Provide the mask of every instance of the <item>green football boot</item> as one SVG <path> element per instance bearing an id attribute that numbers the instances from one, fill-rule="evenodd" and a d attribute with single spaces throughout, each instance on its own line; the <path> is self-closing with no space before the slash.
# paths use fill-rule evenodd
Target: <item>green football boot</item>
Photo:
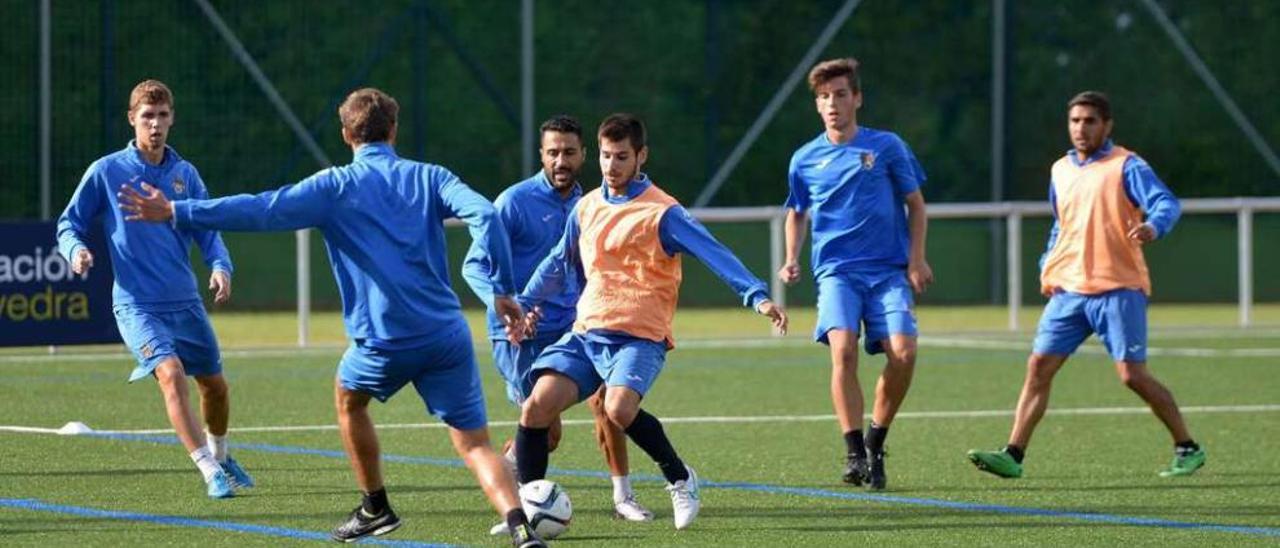
<path id="1" fill-rule="evenodd" d="M 1003 450 L 997 451 L 988 451 L 970 450 L 967 455 L 969 460 L 980 470 L 1005 478 L 1017 478 L 1022 476 L 1023 468 L 1013 457 Z"/>
<path id="2" fill-rule="evenodd" d="M 1192 474 L 1206 463 L 1206 452 L 1202 446 L 1194 451 L 1183 453 L 1179 452 L 1175 452 L 1175 456 L 1169 468 L 1159 473 L 1160 477 L 1172 477 L 1187 476 Z"/>

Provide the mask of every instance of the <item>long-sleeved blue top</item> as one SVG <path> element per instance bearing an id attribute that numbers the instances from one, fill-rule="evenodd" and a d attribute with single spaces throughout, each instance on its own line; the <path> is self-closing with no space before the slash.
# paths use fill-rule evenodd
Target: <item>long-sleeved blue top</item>
<path id="1" fill-rule="evenodd" d="M 360 146 L 348 165 L 323 170 L 298 183 L 255 195 L 244 194 L 212 200 L 177 201 L 174 205 L 176 226 L 243 231 L 292 230 L 313 227 L 322 231 L 342 300 L 347 336 L 378 348 L 397 349 L 421 346 L 466 324 L 456 295 L 450 287 L 443 220 L 457 216 L 469 225 L 471 235 L 493 259 L 489 276 L 495 294 L 514 295 L 509 244 L 494 206 L 443 167 L 399 158 L 389 143 L 373 143 Z"/>
<path id="2" fill-rule="evenodd" d="M 715 238 L 682 206 L 676 205 L 666 211 L 659 222 L 659 239 L 664 251 L 671 256 L 683 252 L 697 258 L 736 292 L 743 300 L 744 305 L 754 308 L 769 297 L 766 284 L 750 272 L 736 256 Z M 562 293 L 566 287 L 585 287 L 586 280 L 579 250 L 580 231 L 575 208 L 568 217 L 563 234 L 556 246 L 541 263 L 519 298 L 525 304 L 538 305 L 553 296 Z M 605 200 L 614 205 L 632 200 L 652 184 L 647 175 L 641 173 L 638 178 L 630 182 L 625 194 L 610 194 L 607 184 L 601 185 Z M 630 334 L 601 330 L 586 333 L 590 337 L 604 343 L 615 344 L 638 339 Z"/>
<path id="3" fill-rule="evenodd" d="M 90 165 L 57 223 L 56 228 L 59 253 L 70 262 L 79 248 L 86 247 L 87 234 L 100 217 L 103 224 L 114 275 L 113 303 L 117 305 L 162 306 L 187 306 L 200 300 L 193 269 L 190 263 L 189 249 L 192 241 L 198 244 L 207 267 L 230 274 L 233 270 L 230 255 L 218 232 L 204 229 L 179 229 L 167 224 L 133 223 L 124 221 L 125 214 L 119 208 L 117 193 L 123 184 L 141 192 L 141 184 L 145 182 L 159 189 L 170 199 L 207 198 L 207 189 L 194 166 L 179 156 L 173 148 L 166 146 L 161 163 L 153 166 L 145 160 L 132 140 L 124 149 L 103 157 Z"/>
<path id="4" fill-rule="evenodd" d="M 1181 215 L 1181 205 L 1177 198 L 1159 178 L 1147 162 L 1136 154 L 1132 154 L 1125 161 L 1122 167 L 1125 192 L 1131 203 L 1145 212 L 1145 223 L 1149 224 L 1155 229 L 1157 239 L 1167 235 L 1175 226 Z M 1048 253 L 1055 245 L 1059 232 L 1058 211 L 1053 181 L 1049 185 L 1049 199 L 1054 217 L 1054 222 L 1050 230 L 1045 251 L 1038 262 L 1042 269 Z M 1098 150 L 1082 161 L 1074 150 L 1069 150 L 1065 156 L 1077 166 L 1083 166 L 1096 161 L 1111 153 L 1114 144 L 1109 138 Z"/>
<path id="5" fill-rule="evenodd" d="M 582 194 L 580 185 L 575 184 L 568 196 L 562 196 L 551 184 L 541 169 L 537 174 L 508 188 L 499 195 L 494 203 L 510 239 L 514 282 L 517 290 L 523 289 L 542 260 L 547 257 L 560 239 L 570 212 Z M 493 310 L 493 291 L 489 275 L 493 261 L 484 247 L 475 242 L 470 248 L 463 266 L 463 276 L 473 291 L 487 306 L 487 329 L 490 340 L 501 340 L 506 338 L 504 325 Z M 576 305 L 581 287 L 571 284 L 562 291 L 546 299 L 541 305 L 542 317 L 536 329 L 540 335 L 561 333 L 571 327 L 576 317 Z"/>

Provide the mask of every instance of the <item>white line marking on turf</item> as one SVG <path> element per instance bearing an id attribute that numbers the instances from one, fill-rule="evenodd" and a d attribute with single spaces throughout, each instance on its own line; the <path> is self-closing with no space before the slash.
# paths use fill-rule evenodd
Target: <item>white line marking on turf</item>
<path id="1" fill-rule="evenodd" d="M 1029 352 L 1031 348 L 1031 335 L 1011 341 L 1005 333 L 984 332 L 967 336 L 962 334 L 920 337 L 919 342 L 922 347 L 932 347 Z M 820 347 L 808 337 L 730 337 L 726 338 L 683 339 L 678 342 L 678 348 L 694 349 Z M 1180 357 L 1271 358 L 1280 357 L 1280 348 L 1272 347 L 1243 348 L 1166 347 L 1160 346 L 1148 348 L 1148 356 Z M 323 343 L 304 348 L 274 347 L 227 349 L 222 352 L 224 358 L 256 358 L 314 356 L 338 354 L 346 348 L 347 344 Z M 124 349 L 117 351 L 54 354 L 0 355 L 0 364 L 60 362 L 86 362 L 110 360 L 132 360 L 130 354 Z M 1207 330 L 1194 332 L 1198 338 L 1222 339 L 1227 338 L 1263 338 L 1280 335 L 1280 330 Z M 1106 350 L 1095 341 L 1081 346 L 1077 352 L 1092 355 L 1106 355 Z M 1152 330 L 1152 338 L 1159 338 L 1161 332 Z"/>
<path id="2" fill-rule="evenodd" d="M 835 415 L 824 414 L 820 415 L 710 416 L 660 417 L 661 421 L 668 424 L 715 424 L 793 422 L 818 422 L 835 420 Z M 995 410 L 911 411 L 898 413 L 897 418 L 906 419 L 942 419 L 1008 417 L 1014 414 L 1012 409 Z M 1094 407 L 1078 408 L 1048 409 L 1047 414 L 1068 416 L 1091 415 L 1130 415 L 1151 413 L 1148 407 Z M 1280 404 L 1260 404 L 1256 405 L 1188 406 L 1180 408 L 1183 413 L 1249 413 L 1280 412 Z M 262 432 L 330 431 L 337 430 L 336 424 L 320 425 L 299 425 L 238 427 L 229 429 L 237 433 Z M 442 423 L 400 423 L 375 425 L 380 429 L 438 429 L 447 427 Z M 0 431 L 27 433 L 60 434 L 59 429 L 0 425 Z M 108 430 L 96 430 L 92 433 L 119 434 L 171 434 L 171 429 Z M 595 421 L 586 419 L 563 420 L 565 426 L 593 425 Z M 489 427 L 516 427 L 516 421 L 489 421 Z"/>

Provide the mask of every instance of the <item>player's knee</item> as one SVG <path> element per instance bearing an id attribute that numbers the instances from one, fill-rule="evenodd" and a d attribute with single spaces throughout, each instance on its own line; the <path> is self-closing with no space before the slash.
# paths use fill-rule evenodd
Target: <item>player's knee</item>
<path id="1" fill-rule="evenodd" d="M 903 345 L 891 352 L 888 358 L 889 365 L 895 367 L 914 367 L 917 357 L 917 346 L 913 343 Z"/>
<path id="2" fill-rule="evenodd" d="M 1130 367 L 1120 367 L 1118 371 L 1120 382 L 1129 389 L 1137 391 L 1148 383 L 1149 379 L 1149 375 L 1143 370 Z"/>
<path id="3" fill-rule="evenodd" d="M 543 396 L 535 392 L 530 398 L 526 399 L 521 408 L 521 413 L 520 424 L 527 427 L 540 428 L 549 427 L 554 418 L 555 414 L 551 409 L 550 402 Z"/>
<path id="4" fill-rule="evenodd" d="M 340 415 L 351 415 L 362 412 L 367 408 L 367 399 L 361 398 L 355 393 L 350 391 L 341 390 L 336 399 L 336 406 L 337 410 Z"/>
<path id="5" fill-rule="evenodd" d="M 605 412 L 610 422 L 625 430 L 634 420 L 638 412 L 638 407 L 630 402 L 619 398 L 605 403 Z"/>
<path id="6" fill-rule="evenodd" d="M 162 389 L 173 389 L 181 386 L 185 386 L 185 372 L 180 361 L 176 358 L 168 358 L 161 362 L 153 371 L 158 383 Z"/>
<path id="7" fill-rule="evenodd" d="M 197 378 L 197 384 L 199 387 L 202 398 L 210 400 L 225 400 L 228 396 L 229 392 L 229 388 L 224 379 L 220 376 L 213 376 L 209 377 Z"/>

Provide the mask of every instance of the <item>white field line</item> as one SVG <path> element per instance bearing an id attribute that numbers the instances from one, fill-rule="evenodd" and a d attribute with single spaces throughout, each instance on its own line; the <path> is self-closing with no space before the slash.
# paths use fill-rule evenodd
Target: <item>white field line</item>
<path id="1" fill-rule="evenodd" d="M 662 422 L 669 424 L 786 423 L 791 422 L 821 422 L 835 420 L 835 415 L 824 414 L 816 415 L 713 416 L 661 417 Z M 1013 411 L 1009 409 L 995 410 L 974 410 L 901 412 L 896 417 L 902 419 L 952 419 L 1006 417 L 1013 416 Z M 1094 407 L 1080 408 L 1048 409 L 1047 414 L 1064 416 L 1099 415 L 1130 415 L 1151 413 L 1147 407 Z M 1249 413 L 1280 412 L 1280 404 L 1261 404 L 1257 405 L 1189 406 L 1180 408 L 1183 413 Z M 338 429 L 335 424 L 319 425 L 263 426 L 230 428 L 238 433 L 261 432 L 331 431 Z M 442 423 L 402 423 L 398 424 L 378 424 L 377 429 L 439 429 L 447 427 Z M 0 425 L 0 432 L 58 434 L 60 429 Z M 94 430 L 100 434 L 170 434 L 172 429 L 159 429 L 113 430 Z M 565 426 L 581 426 L 594 424 L 594 420 L 574 419 L 562 421 Z M 489 427 L 516 427 L 516 421 L 489 421 Z"/>
<path id="2" fill-rule="evenodd" d="M 677 340 L 677 348 L 696 349 L 816 347 L 817 343 L 806 337 L 758 337 L 754 338 L 718 338 Z M 1011 340 L 998 338 L 963 336 L 921 336 L 919 342 L 922 347 L 952 348 L 1028 352 L 1031 348 L 1031 337 L 1024 340 Z M 1226 349 L 1187 347 L 1149 347 L 1148 355 L 1158 357 L 1243 358 L 1280 358 L 1280 348 L 1272 347 Z M 275 347 L 222 350 L 223 358 L 260 358 L 335 355 L 341 353 L 345 345 L 325 344 L 301 348 Z M 90 362 L 112 360 L 130 360 L 130 355 L 123 351 L 81 353 L 13 355 L 0 356 L 0 364 L 59 362 Z M 1081 346 L 1076 352 L 1091 355 L 1106 355 L 1106 350 L 1094 340 Z M 1254 337 L 1263 334 L 1250 332 Z"/>

